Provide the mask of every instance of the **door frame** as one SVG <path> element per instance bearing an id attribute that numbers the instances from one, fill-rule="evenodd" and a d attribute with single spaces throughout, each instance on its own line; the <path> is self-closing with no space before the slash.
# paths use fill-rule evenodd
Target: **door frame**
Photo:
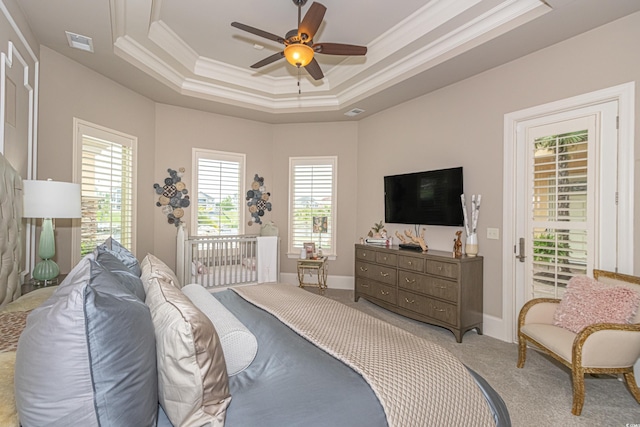
<path id="1" fill-rule="evenodd" d="M 620 248 L 618 262 L 620 272 L 633 274 L 633 250 L 634 170 L 634 125 L 635 81 L 624 84 L 505 114 L 504 118 L 503 161 L 503 215 L 502 312 L 503 325 L 502 338 L 509 342 L 515 342 L 517 338 L 514 325 L 517 320 L 515 312 L 515 277 L 516 261 L 514 247 L 517 238 L 514 219 L 517 200 L 515 181 L 518 163 L 515 146 L 517 138 L 518 127 L 521 122 L 576 109 L 612 101 L 618 101 L 618 174 L 627 178 L 618 181 L 619 242 Z"/>

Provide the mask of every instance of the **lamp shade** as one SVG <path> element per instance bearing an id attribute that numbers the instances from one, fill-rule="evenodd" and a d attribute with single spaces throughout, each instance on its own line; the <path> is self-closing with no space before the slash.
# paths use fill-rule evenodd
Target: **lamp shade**
<path id="1" fill-rule="evenodd" d="M 29 218 L 81 218 L 81 193 L 80 184 L 47 180 L 25 180 L 23 183 L 24 194 L 23 199 L 23 216 Z"/>
<path id="2" fill-rule="evenodd" d="M 309 64 L 313 60 L 314 54 L 314 50 L 306 44 L 298 43 L 294 43 L 296 44 L 291 44 L 285 47 L 284 54 L 288 62 L 293 65 L 299 67 L 303 67 Z"/>

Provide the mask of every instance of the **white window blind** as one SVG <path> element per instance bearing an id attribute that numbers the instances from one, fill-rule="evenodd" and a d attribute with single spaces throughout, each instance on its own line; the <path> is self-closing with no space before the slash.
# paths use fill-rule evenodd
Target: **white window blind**
<path id="1" fill-rule="evenodd" d="M 315 243 L 316 248 L 322 248 L 323 254 L 328 255 L 335 255 L 335 228 L 337 159 L 333 157 L 309 157 L 307 158 L 290 158 L 290 207 L 289 226 L 290 230 L 289 253 L 296 253 L 303 247 L 304 243 L 310 242 Z M 314 217 L 327 217 L 327 233 L 314 233 L 313 222 Z"/>
<path id="2" fill-rule="evenodd" d="M 104 242 L 108 237 L 112 237 L 134 253 L 135 249 L 135 188 L 136 142 L 135 138 L 91 124 L 77 122 L 76 148 L 76 176 L 73 180 L 81 183 L 82 213 L 79 239 L 74 240 L 74 254 L 81 257 L 93 251 L 96 246 Z"/>
<path id="3" fill-rule="evenodd" d="M 194 149 L 193 156 L 195 181 L 193 186 L 197 195 L 196 207 L 193 211 L 194 218 L 192 232 L 198 235 L 237 235 L 243 233 L 244 203 L 242 184 L 244 173 L 245 155 L 241 154 L 198 149 Z"/>
<path id="4" fill-rule="evenodd" d="M 588 163 L 588 151 L 589 145 L 588 132 L 584 130 L 560 135 L 553 135 L 537 139 L 534 146 L 533 185 L 534 200 L 532 213 L 533 269 L 533 285 L 534 297 L 560 297 L 572 276 L 587 274 L 587 249 L 588 227 L 587 219 Z"/>

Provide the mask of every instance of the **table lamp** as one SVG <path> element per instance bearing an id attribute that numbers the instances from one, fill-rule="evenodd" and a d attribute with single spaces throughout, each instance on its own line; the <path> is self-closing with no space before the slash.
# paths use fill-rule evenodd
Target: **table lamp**
<path id="1" fill-rule="evenodd" d="M 328 232 L 327 216 L 323 216 L 319 217 L 313 216 L 313 224 L 312 233 L 319 233 L 319 252 L 321 257 L 322 252 L 321 248 L 322 238 L 322 233 Z"/>
<path id="2" fill-rule="evenodd" d="M 59 267 L 53 260 L 55 253 L 55 243 L 54 228 L 52 218 L 81 218 L 81 193 L 80 184 L 71 183 L 48 180 L 24 180 L 23 185 L 23 216 L 27 218 L 43 218 L 39 244 L 38 255 L 41 261 L 36 264 L 32 272 L 32 279 L 46 283 L 52 281 L 59 275 Z"/>

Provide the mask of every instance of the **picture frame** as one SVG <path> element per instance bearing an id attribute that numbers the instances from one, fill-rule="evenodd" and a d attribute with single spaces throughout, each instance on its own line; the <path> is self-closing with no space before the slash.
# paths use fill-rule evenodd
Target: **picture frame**
<path id="1" fill-rule="evenodd" d="M 328 231 L 328 217 L 326 216 L 318 217 L 314 216 L 313 219 L 313 233 L 327 233 Z"/>
<path id="2" fill-rule="evenodd" d="M 307 259 L 311 259 L 316 250 L 315 249 L 315 243 L 311 242 L 306 242 L 308 243 L 304 243 L 303 246 L 305 250 L 307 255 Z"/>

